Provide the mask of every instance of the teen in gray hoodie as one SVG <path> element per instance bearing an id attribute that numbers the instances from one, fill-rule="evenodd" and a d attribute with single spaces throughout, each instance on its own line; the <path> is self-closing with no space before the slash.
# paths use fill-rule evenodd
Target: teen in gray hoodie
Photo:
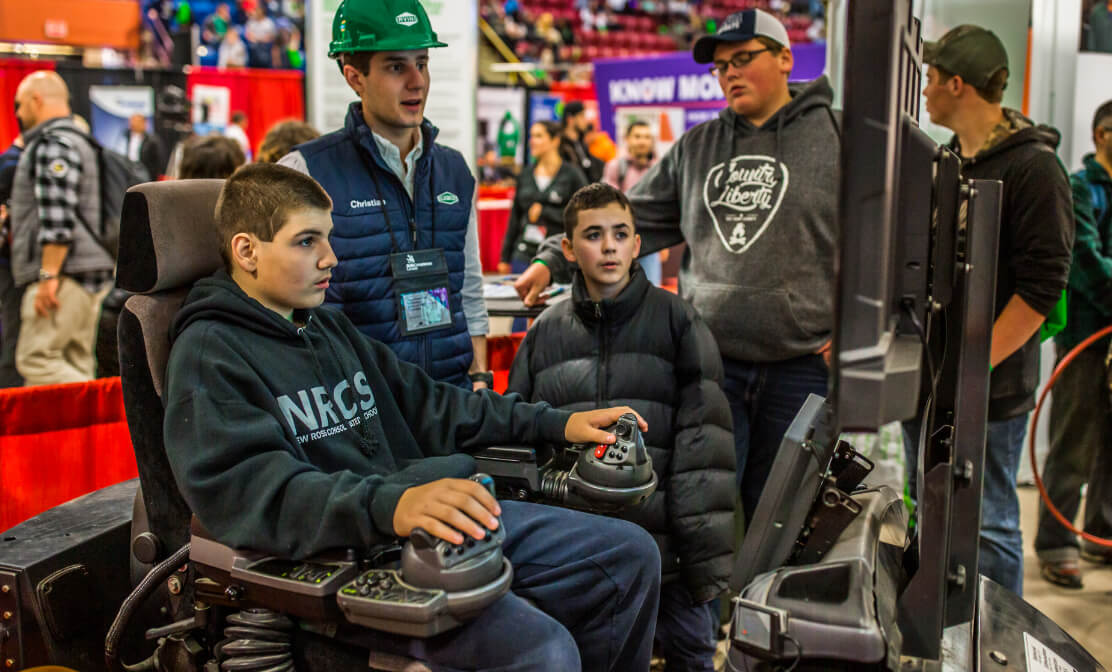
<path id="1" fill-rule="evenodd" d="M 821 354 L 829 345 L 833 321 L 834 269 L 837 222 L 839 129 L 830 107 L 833 93 L 825 77 L 806 84 L 788 86 L 792 62 L 786 31 L 776 18 L 757 9 L 729 15 L 716 34 L 702 37 L 693 48 L 696 62 L 713 63 L 728 104 L 717 118 L 690 129 L 630 192 L 644 255 L 683 241 L 687 243 L 679 278 L 680 294 L 697 308 L 715 336 L 725 364 L 725 388 L 733 413 L 739 482 L 746 516 L 752 515 L 784 432 L 809 393 L 827 394 L 827 370 Z M 557 240 L 550 239 L 517 286 L 529 305 L 555 272 L 565 271 Z"/>

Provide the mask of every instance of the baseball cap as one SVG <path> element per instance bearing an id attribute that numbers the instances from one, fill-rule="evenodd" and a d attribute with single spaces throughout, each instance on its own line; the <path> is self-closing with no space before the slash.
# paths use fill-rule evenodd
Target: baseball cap
<path id="1" fill-rule="evenodd" d="M 938 67 L 950 73 L 961 76 L 963 80 L 978 88 L 986 87 L 994 75 L 1001 69 L 1008 69 L 1007 53 L 1000 39 L 990 31 L 975 25 L 965 24 L 953 28 L 937 41 L 924 43 L 923 58 L 924 63 Z"/>
<path id="2" fill-rule="evenodd" d="M 785 47 L 790 47 L 790 42 L 786 28 L 775 16 L 758 9 L 750 9 L 733 13 L 726 17 L 713 35 L 704 35 L 697 40 L 693 48 L 694 61 L 702 64 L 712 62 L 715 50 L 720 43 L 740 43 L 761 36 L 771 39 Z"/>

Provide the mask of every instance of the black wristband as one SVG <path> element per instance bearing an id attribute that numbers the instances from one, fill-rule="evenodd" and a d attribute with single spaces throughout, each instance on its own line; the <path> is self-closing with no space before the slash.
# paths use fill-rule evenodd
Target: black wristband
<path id="1" fill-rule="evenodd" d="M 488 388 L 493 389 L 493 384 L 494 380 L 493 373 L 489 371 L 481 371 L 477 372 L 469 373 L 469 378 L 472 383 L 477 382 L 482 382 L 486 384 Z"/>

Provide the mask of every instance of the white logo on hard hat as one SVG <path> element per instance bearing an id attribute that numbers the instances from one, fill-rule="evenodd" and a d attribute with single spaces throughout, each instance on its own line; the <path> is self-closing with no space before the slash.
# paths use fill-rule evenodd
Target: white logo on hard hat
<path id="1" fill-rule="evenodd" d="M 396 23 L 407 27 L 415 25 L 419 20 L 415 14 L 408 12 L 404 12 L 396 16 Z"/>

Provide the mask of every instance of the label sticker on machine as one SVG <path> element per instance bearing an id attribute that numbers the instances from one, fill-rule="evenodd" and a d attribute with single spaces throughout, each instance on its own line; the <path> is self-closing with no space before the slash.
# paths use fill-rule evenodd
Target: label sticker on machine
<path id="1" fill-rule="evenodd" d="M 1078 672 L 1078 670 L 1067 662 L 1050 648 L 1028 633 L 1023 633 L 1027 672 Z"/>

